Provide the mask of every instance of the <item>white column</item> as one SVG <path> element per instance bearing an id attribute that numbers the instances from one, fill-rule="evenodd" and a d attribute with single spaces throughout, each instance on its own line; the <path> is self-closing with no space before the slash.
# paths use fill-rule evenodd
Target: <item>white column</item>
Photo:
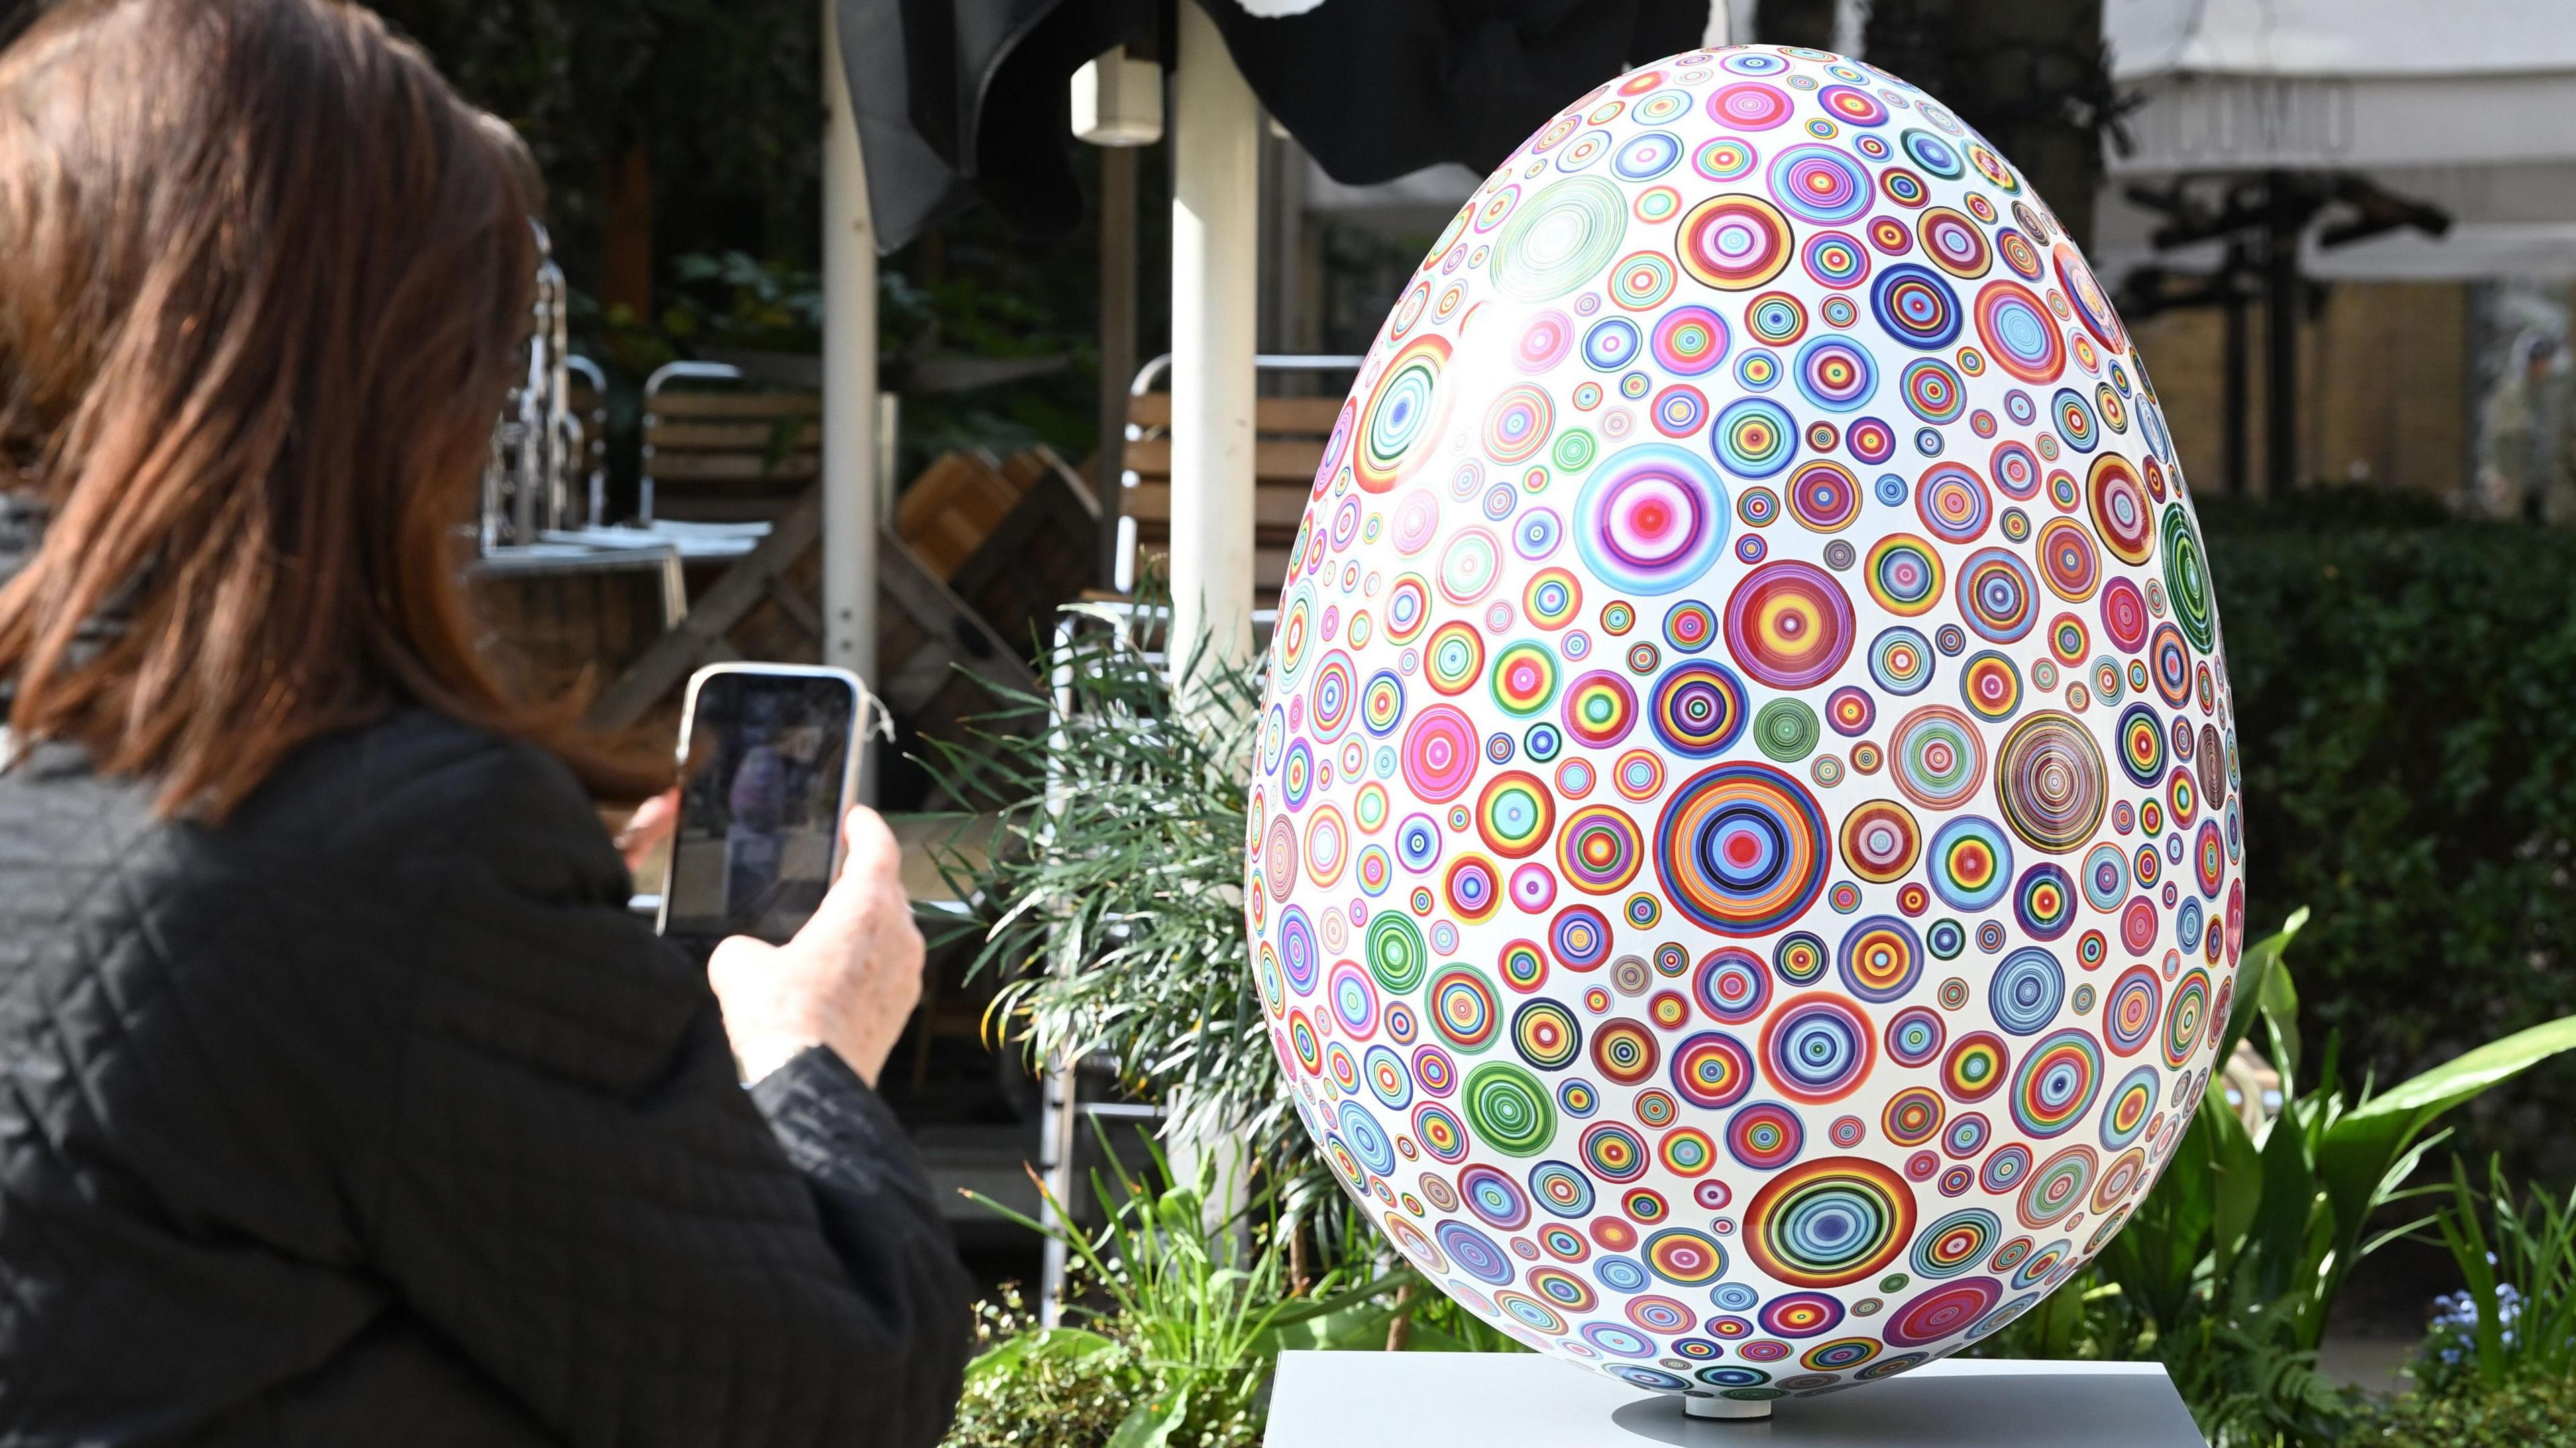
<path id="1" fill-rule="evenodd" d="M 1702 45 L 1711 48 L 1747 43 L 1753 40 L 1753 16 L 1756 0 L 1709 0 L 1709 12 L 1704 30 Z"/>
<path id="2" fill-rule="evenodd" d="M 1836 0 L 1833 48 L 1837 53 L 1851 57 L 1860 57 L 1863 51 L 1868 10 L 1867 0 Z"/>
<path id="3" fill-rule="evenodd" d="M 877 253 L 867 195 L 863 156 L 838 42 L 833 0 L 820 0 L 825 128 L 823 140 L 823 261 L 824 281 L 822 431 L 824 660 L 876 685 L 877 544 L 880 512 L 876 435 L 878 427 L 876 331 Z M 874 799 L 874 747 L 866 755 L 859 795 Z"/>
<path id="4" fill-rule="evenodd" d="M 1259 277 L 1259 117 L 1253 94 L 1232 61 L 1217 27 L 1192 0 L 1180 0 L 1171 126 L 1173 151 L 1171 512 L 1172 668 L 1181 669 L 1198 639 L 1207 638 L 1209 661 L 1245 661 L 1252 649 L 1255 350 Z"/>

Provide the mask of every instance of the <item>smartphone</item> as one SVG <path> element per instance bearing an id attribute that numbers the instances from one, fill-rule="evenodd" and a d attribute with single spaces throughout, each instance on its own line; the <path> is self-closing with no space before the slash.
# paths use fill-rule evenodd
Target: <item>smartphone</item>
<path id="1" fill-rule="evenodd" d="M 841 822 L 855 787 L 868 696 L 853 673 L 838 668 L 730 662 L 701 668 L 687 684 L 679 746 L 684 781 L 658 925 L 665 937 L 706 947 L 731 934 L 784 943 L 813 915 L 836 873 L 842 852 Z"/>

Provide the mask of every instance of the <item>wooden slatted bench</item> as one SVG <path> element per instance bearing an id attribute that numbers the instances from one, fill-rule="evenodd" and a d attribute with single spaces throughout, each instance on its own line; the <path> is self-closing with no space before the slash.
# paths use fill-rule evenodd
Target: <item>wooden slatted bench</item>
<path id="1" fill-rule="evenodd" d="M 1342 404 L 1339 397 L 1261 397 L 1255 403 L 1254 563 L 1258 606 L 1274 606 L 1287 565 L 1288 550 L 1301 521 L 1325 447 Z M 1167 568 L 1171 517 L 1171 397 L 1166 391 L 1133 395 L 1130 402 L 1131 438 L 1124 444 L 1125 483 L 1121 496 L 1121 516 L 1135 520 L 1136 567 Z"/>

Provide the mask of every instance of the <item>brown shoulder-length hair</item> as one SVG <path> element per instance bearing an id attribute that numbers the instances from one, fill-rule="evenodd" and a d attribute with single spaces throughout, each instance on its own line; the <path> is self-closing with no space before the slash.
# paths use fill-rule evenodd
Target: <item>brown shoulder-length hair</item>
<path id="1" fill-rule="evenodd" d="M 35 557 L 0 590 L 0 685 L 15 689 L 4 721 L 18 738 L 77 741 L 104 772 L 154 779 L 162 813 L 220 820 L 297 745 L 409 701 L 555 750 L 603 797 L 649 793 L 668 759 L 578 735 L 571 701 L 540 709 L 515 701 L 479 656 L 460 581 L 461 535 L 507 385 L 524 367 L 536 257 L 533 165 L 508 127 L 462 102 L 419 51 L 343 0 L 68 0 L 0 53 L 0 439 L 12 438 L 47 519 Z"/>

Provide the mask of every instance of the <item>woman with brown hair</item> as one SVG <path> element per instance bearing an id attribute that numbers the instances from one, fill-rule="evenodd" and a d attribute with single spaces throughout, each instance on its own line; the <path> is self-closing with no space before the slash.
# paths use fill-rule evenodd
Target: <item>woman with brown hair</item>
<path id="1" fill-rule="evenodd" d="M 846 871 L 811 924 L 786 947 L 730 941 L 702 974 L 625 911 L 629 880 L 589 801 L 650 793 L 668 765 L 578 736 L 567 713 L 523 709 L 486 672 L 460 599 L 458 536 L 529 317 L 533 250 L 528 162 L 507 129 L 461 103 L 420 54 L 343 0 L 67 0 L 0 53 L 0 848 L 0 1443 L 930 1444 L 945 1429 L 967 1343 L 966 1284 L 915 1161 L 870 1086 L 915 999 L 921 955 L 882 822 L 854 810 Z"/>

